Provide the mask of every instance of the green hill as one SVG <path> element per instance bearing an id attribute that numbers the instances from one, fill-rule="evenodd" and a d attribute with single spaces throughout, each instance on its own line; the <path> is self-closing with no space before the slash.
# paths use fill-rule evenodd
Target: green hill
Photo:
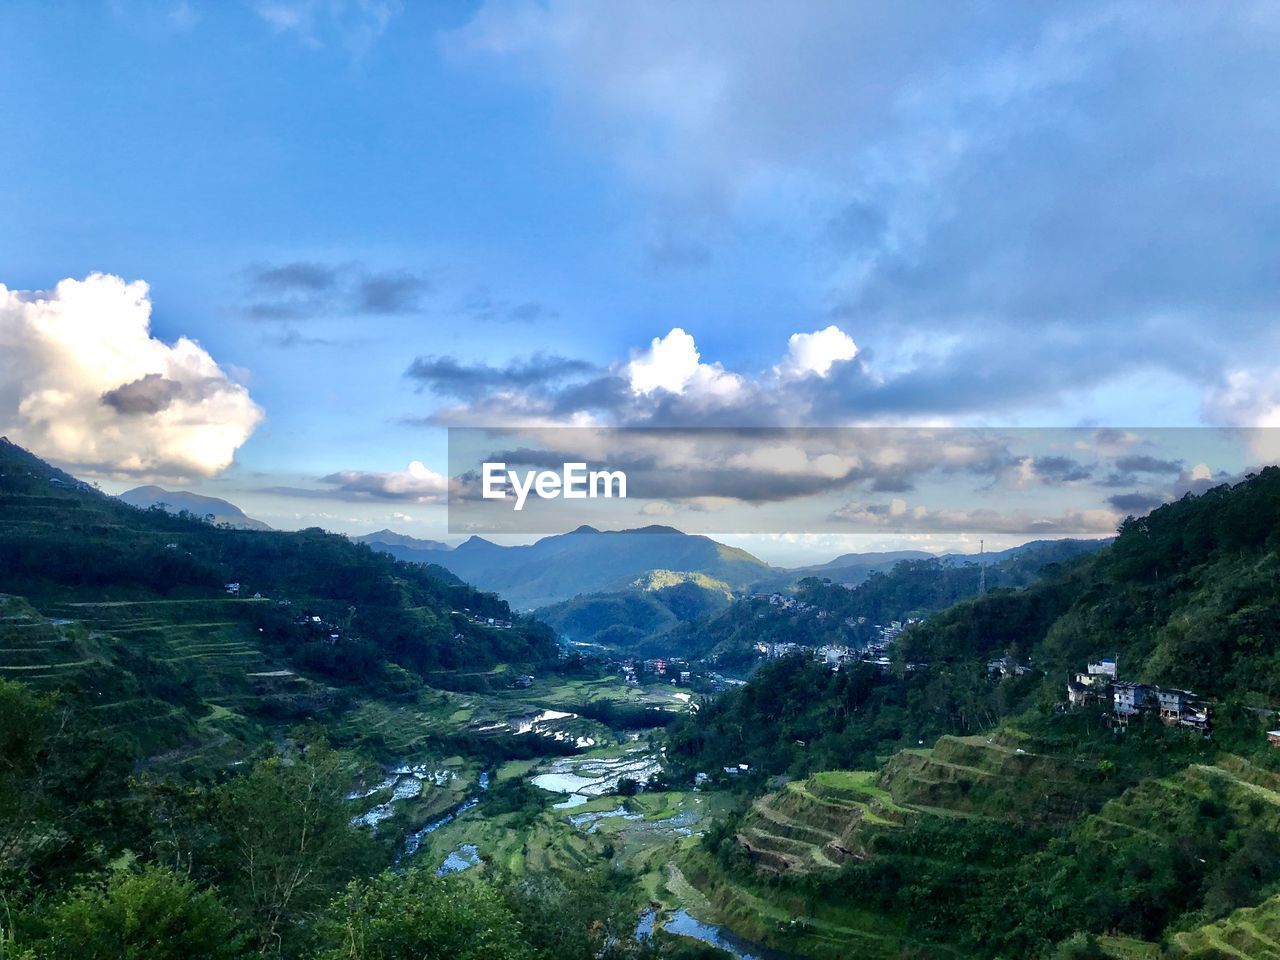
<path id="1" fill-rule="evenodd" d="M 673 570 L 700 573 L 729 585 L 733 589 L 743 589 L 770 571 L 770 567 L 747 552 L 721 544 L 705 536 L 688 535 L 669 527 L 653 526 L 632 530 L 603 532 L 584 526 L 570 533 L 547 537 L 529 545 L 501 546 L 475 536 L 451 551 L 442 553 L 434 560 L 482 589 L 494 591 L 507 598 L 517 609 L 544 607 L 585 594 L 614 591 L 655 570 Z"/>
<path id="2" fill-rule="evenodd" d="M 626 589 L 580 596 L 537 610 L 535 615 L 572 641 L 598 644 L 620 650 L 632 650 L 645 641 L 664 634 L 681 624 L 707 617 L 727 607 L 733 595 L 730 585 L 702 573 L 652 569 L 628 585 Z"/>

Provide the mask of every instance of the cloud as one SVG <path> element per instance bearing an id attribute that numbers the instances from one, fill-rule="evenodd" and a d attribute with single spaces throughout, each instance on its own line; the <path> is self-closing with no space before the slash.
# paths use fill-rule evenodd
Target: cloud
<path id="1" fill-rule="evenodd" d="M 835 325 L 831 325 L 822 330 L 811 333 L 795 333 L 788 340 L 788 352 L 778 368 L 780 375 L 795 378 L 813 375 L 826 377 L 834 364 L 850 360 L 857 356 L 858 348 L 850 336 Z"/>
<path id="2" fill-rule="evenodd" d="M 1036 457 L 1030 461 L 1035 475 L 1041 480 L 1051 483 L 1071 483 L 1087 479 L 1092 476 L 1092 468 L 1073 458 L 1057 455 Z"/>
<path id="3" fill-rule="evenodd" d="M 252 283 L 261 288 L 278 290 L 287 292 L 296 290 L 323 291 L 335 288 L 341 271 L 333 266 L 320 263 L 299 261 L 275 266 L 265 266 L 254 269 L 251 274 Z"/>
<path id="4" fill-rule="evenodd" d="M 1272 261 L 1280 191 L 1270 160 L 1280 148 L 1280 22 L 1272 5 L 1258 3 L 1169 5 L 1149 0 L 1084 0 L 1069 4 L 950 4 L 940 13 L 912 4 L 787 4 L 745 0 L 727 17 L 723 5 L 658 2 L 637 6 L 580 1 L 488 0 L 442 43 L 455 62 L 546 91 L 560 118 L 647 200 L 640 242 L 651 253 L 695 237 L 695 263 L 718 256 L 717 237 L 763 256 L 799 248 L 831 318 L 857 322 L 857 343 L 900 374 L 884 385 L 863 378 L 855 363 L 827 410 L 913 415 L 949 410 L 1005 412 L 1020 405 L 1038 410 L 1143 371 L 1169 374 L 1204 396 L 1208 423 L 1257 424 L 1280 418 L 1280 404 L 1250 401 L 1250 383 L 1280 402 L 1280 389 L 1252 359 L 1275 352 L 1270 333 L 1280 282 Z M 937 347 L 921 358 L 905 330 Z"/>
<path id="5" fill-rule="evenodd" d="M 494 296 L 489 287 L 481 285 L 473 289 L 461 300 L 456 309 L 458 313 L 472 320 L 483 322 L 531 323 L 541 320 L 555 318 L 558 314 L 541 303 L 530 300 L 514 302 L 501 299 Z"/>
<path id="6" fill-rule="evenodd" d="M 402 0 L 254 0 L 252 7 L 257 16 L 276 33 L 294 38 L 305 46 L 319 50 L 332 45 L 342 47 L 356 60 L 363 58 L 403 8 Z"/>
<path id="7" fill-rule="evenodd" d="M 447 495 L 448 481 L 446 477 L 429 469 L 419 461 L 412 461 L 405 470 L 392 472 L 340 471 L 321 478 L 320 482 L 332 486 L 331 495 L 354 500 L 382 500 L 424 503 L 439 502 Z"/>
<path id="8" fill-rule="evenodd" d="M 731 401 L 743 391 L 745 384 L 743 378 L 727 371 L 718 363 L 708 364 L 702 363 L 693 337 L 679 327 L 672 329 L 666 336 L 653 338 L 648 348 L 634 356 L 626 368 L 626 375 L 633 394 L 647 396 L 659 391 L 677 395 L 689 394 L 694 397 L 705 398 L 720 402 Z"/>
<path id="9" fill-rule="evenodd" d="M 1155 495 L 1135 492 L 1133 493 L 1113 495 L 1107 499 L 1108 503 L 1117 510 L 1126 514 L 1141 515 L 1149 512 L 1164 503 L 1166 499 Z"/>
<path id="10" fill-rule="evenodd" d="M 422 308 L 424 298 L 432 291 L 432 282 L 425 275 L 405 270 L 370 270 L 358 264 L 328 264 L 310 261 L 296 261 L 275 265 L 254 265 L 247 272 L 250 300 L 245 309 L 250 318 L 269 321 L 301 320 L 327 316 L 385 316 L 414 313 Z"/>
<path id="11" fill-rule="evenodd" d="M 1114 462 L 1116 469 L 1130 473 L 1168 474 L 1177 475 L 1183 468 L 1183 464 L 1180 460 L 1163 459 L 1148 455 L 1128 455 L 1116 458 Z"/>
<path id="12" fill-rule="evenodd" d="M 525 359 L 515 359 L 501 368 L 482 363 L 467 364 L 452 356 L 426 356 L 415 358 L 404 374 L 422 387 L 438 395 L 470 399 L 480 398 L 494 392 L 505 394 L 515 391 L 531 391 L 544 395 L 548 387 L 566 380 L 596 371 L 596 367 L 588 362 L 545 353 L 537 353 Z"/>
<path id="13" fill-rule="evenodd" d="M 83 280 L 65 279 L 49 292 L 14 291 L 0 285 L 0 431 L 46 458 L 95 473 L 177 479 L 215 474 L 231 465 L 236 450 L 247 440 L 264 415 L 244 386 L 233 381 L 205 350 L 185 336 L 170 345 L 150 335 L 151 304 L 147 284 L 94 273 Z"/>
<path id="14" fill-rule="evenodd" d="M 254 492 L 303 499 L 337 500 L 351 502 L 441 503 L 445 500 L 448 490 L 448 478 L 428 468 L 420 461 L 413 461 L 402 471 L 381 472 L 350 470 L 339 471 L 320 478 L 318 482 L 326 486 L 319 487 L 272 486 L 260 488 Z"/>
<path id="15" fill-rule="evenodd" d="M 183 385 L 178 381 L 167 378 L 157 373 L 152 373 L 101 394 L 101 402 L 125 415 L 146 414 L 156 414 L 168 408 L 183 392 Z"/>
<path id="16" fill-rule="evenodd" d="M 912 506 L 899 498 L 886 503 L 848 503 L 833 512 L 830 519 L 834 522 L 858 529 L 883 530 L 904 533 L 953 533 L 1030 535 L 1035 536 L 1102 535 L 1114 533 L 1120 517 L 1112 511 L 1101 509 L 1068 510 L 1058 514 L 1045 514 L 1019 510 L 1004 512 L 986 508 L 966 509 L 929 509 L 921 505 Z"/>

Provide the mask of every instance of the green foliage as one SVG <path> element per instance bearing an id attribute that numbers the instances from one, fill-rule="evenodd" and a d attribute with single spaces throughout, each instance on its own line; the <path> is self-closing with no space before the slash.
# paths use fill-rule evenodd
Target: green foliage
<path id="1" fill-rule="evenodd" d="M 802 655 L 792 655 L 763 666 L 747 685 L 729 692 L 702 707 L 696 715 L 682 720 L 671 730 L 669 756 L 691 776 L 696 771 L 717 772 L 720 768 L 747 762 L 757 774 L 789 773 L 796 776 L 823 769 L 875 767 L 877 755 L 924 740 L 930 742 L 943 732 L 971 733 L 1030 703 L 1036 687 L 1037 678 L 1018 678 L 995 685 L 987 679 L 984 666 L 975 663 L 942 670 L 886 675 L 874 666 L 858 664 L 835 671 Z"/>
<path id="2" fill-rule="evenodd" d="M 518 922 L 525 940 L 541 960 L 594 960 L 627 956 L 634 944 L 633 935 L 638 909 L 630 885 L 631 878 L 621 871 L 602 866 L 571 875 L 533 874 L 517 877 L 508 875 L 500 879 L 499 886 L 503 900 Z"/>
<path id="3" fill-rule="evenodd" d="M 351 883 L 344 895 L 333 901 L 319 928 L 319 938 L 325 945 L 318 955 L 319 960 L 533 960 L 535 955 L 514 915 L 490 885 L 461 876 L 439 878 L 417 869 L 400 874 L 382 873 L 371 880 Z"/>
<path id="4" fill-rule="evenodd" d="M 239 923 L 217 895 L 162 867 L 144 867 L 139 872 L 117 871 L 104 882 L 78 887 L 48 913 L 42 936 L 35 945 L 35 955 L 56 960 L 229 960 L 245 956 L 244 939 Z"/>
<path id="5" fill-rule="evenodd" d="M 213 798 L 213 814 L 222 838 L 218 861 L 226 865 L 221 886 L 251 922 L 257 944 L 265 950 L 290 936 L 297 920 L 311 916 L 327 899 L 333 887 L 371 865 L 374 853 L 368 836 L 352 826 L 344 797 L 353 773 L 342 755 L 321 744 L 312 744 L 288 760 L 275 757 L 259 761 L 249 773 L 233 778 L 217 790 Z"/>

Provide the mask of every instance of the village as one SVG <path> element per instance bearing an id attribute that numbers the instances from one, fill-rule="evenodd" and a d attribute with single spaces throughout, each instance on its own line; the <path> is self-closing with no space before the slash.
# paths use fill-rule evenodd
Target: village
<path id="1" fill-rule="evenodd" d="M 1096 662 L 1088 663 L 1084 672 L 1075 673 L 1066 683 L 1068 708 L 1079 708 L 1097 704 L 1111 707 L 1109 719 L 1120 731 L 1136 718 L 1155 716 L 1164 723 L 1194 729 L 1207 735 L 1211 732 L 1212 712 L 1208 700 L 1189 690 L 1119 679 L 1116 659 L 1102 658 Z M 1280 742 L 1278 735 L 1274 742 Z"/>

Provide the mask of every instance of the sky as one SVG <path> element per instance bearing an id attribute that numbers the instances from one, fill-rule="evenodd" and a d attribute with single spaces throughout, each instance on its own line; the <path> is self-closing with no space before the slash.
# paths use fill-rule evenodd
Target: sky
<path id="1" fill-rule="evenodd" d="M 448 426 L 815 427 L 870 425 L 1114 428 L 1280 426 L 1280 179 L 1280 5 L 1273 3 L 778 3 L 400 2 L 396 0 L 12 0 L 0 9 L 0 122 L 0 433 L 113 492 L 150 481 L 226 498 L 278 528 L 317 526 L 358 534 L 385 527 L 450 540 L 443 498 Z M 808 530 L 737 540 L 778 563 L 820 560 L 844 548 L 902 546 L 901 531 Z M 1162 481 L 1169 496 L 1203 465 L 1213 477 L 1269 462 L 1276 454 L 1248 445 L 1221 465 L 1188 459 Z M 914 533 L 925 550 L 972 542 L 977 530 Z M 852 489 L 850 511 L 892 508 L 876 491 Z M 1092 495 L 1101 510 L 1117 492 L 1098 483 Z"/>

